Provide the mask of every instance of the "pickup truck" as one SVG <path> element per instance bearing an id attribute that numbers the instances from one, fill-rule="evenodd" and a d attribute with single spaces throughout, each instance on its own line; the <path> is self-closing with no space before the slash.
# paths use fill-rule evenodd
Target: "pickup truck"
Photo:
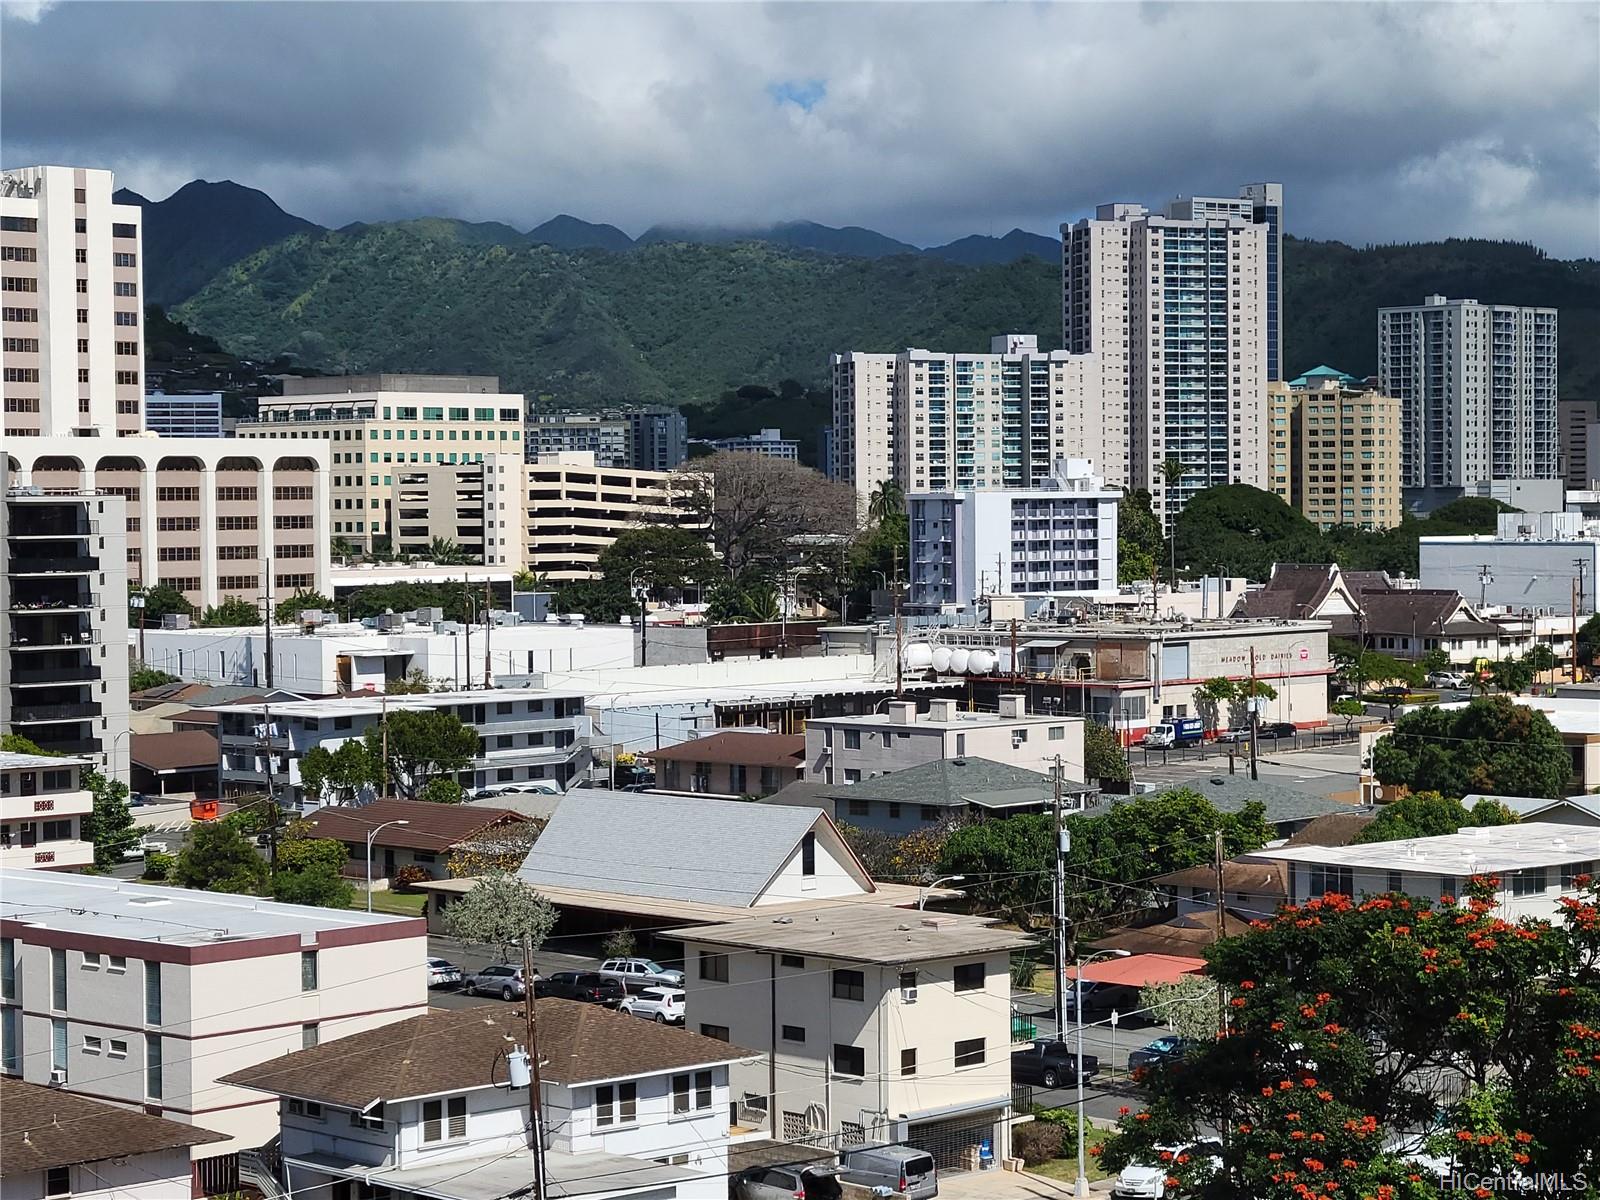
<path id="1" fill-rule="evenodd" d="M 1024 1049 L 1013 1051 L 1011 1061 L 1013 1084 L 1037 1084 L 1050 1088 L 1078 1081 L 1078 1059 L 1072 1047 L 1063 1041 L 1040 1038 Z M 1083 1078 L 1087 1080 L 1098 1074 L 1098 1060 L 1096 1056 L 1084 1054 L 1081 1061 Z"/>

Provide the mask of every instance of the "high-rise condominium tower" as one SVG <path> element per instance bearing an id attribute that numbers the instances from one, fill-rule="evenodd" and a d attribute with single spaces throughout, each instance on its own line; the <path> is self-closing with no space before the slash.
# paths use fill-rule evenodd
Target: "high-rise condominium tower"
<path id="1" fill-rule="evenodd" d="M 1557 313 L 1556 309 L 1484 304 L 1472 299 L 1452 300 L 1432 294 L 1420 304 L 1378 310 L 1379 375 L 1381 391 L 1401 401 L 1403 432 L 1403 482 L 1406 487 L 1463 487 L 1486 480 L 1555 478 L 1560 474 L 1557 411 Z"/>

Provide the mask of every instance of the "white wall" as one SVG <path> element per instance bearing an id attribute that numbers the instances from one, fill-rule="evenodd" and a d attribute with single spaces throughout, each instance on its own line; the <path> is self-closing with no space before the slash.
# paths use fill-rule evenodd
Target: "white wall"
<path id="1" fill-rule="evenodd" d="M 190 1195 L 190 1151 L 186 1146 L 121 1158 L 78 1164 L 70 1167 L 71 1196 L 77 1200 L 172 1200 Z M 4 1175 L 4 1193 L 8 1200 L 42 1200 L 45 1196 L 45 1172 L 17 1173 Z M 197 1154 L 205 1148 L 196 1147 Z"/>

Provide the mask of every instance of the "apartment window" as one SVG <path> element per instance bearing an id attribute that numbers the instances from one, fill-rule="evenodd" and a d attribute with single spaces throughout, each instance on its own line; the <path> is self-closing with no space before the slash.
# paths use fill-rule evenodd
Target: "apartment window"
<path id="1" fill-rule="evenodd" d="M 131 223 L 112 223 L 112 237 L 117 238 L 134 238 L 138 236 L 138 226 Z"/>
<path id="2" fill-rule="evenodd" d="M 311 1049 L 319 1045 L 320 1037 L 320 1027 L 317 1022 L 302 1024 L 302 1049 Z"/>
<path id="3" fill-rule="evenodd" d="M 51 1055 L 51 1064 L 52 1070 L 67 1071 L 67 1022 L 62 1019 L 54 1019 L 51 1023 L 52 1040 Z"/>
<path id="4" fill-rule="evenodd" d="M 20 1010 L 13 1007 L 0 1008 L 0 1069 L 7 1073 L 18 1073 L 20 1069 L 20 1055 L 18 1043 L 18 1023 L 20 1019 Z"/>
<path id="5" fill-rule="evenodd" d="M 115 325 L 123 327 L 132 327 L 137 326 L 138 322 L 137 313 L 119 311 L 115 313 Z"/>
<path id="6" fill-rule="evenodd" d="M 51 1007 L 58 1011 L 66 1011 L 68 1006 L 67 987 L 67 964 L 65 949 L 56 948 L 51 950 Z"/>
<path id="7" fill-rule="evenodd" d="M 980 991 L 984 989 L 986 976 L 985 963 L 958 964 L 954 969 L 954 988 L 955 992 Z"/>
<path id="8" fill-rule="evenodd" d="M 71 1195 L 71 1166 L 55 1166 L 47 1169 L 45 1173 L 45 1197 L 67 1196 Z"/>
<path id="9" fill-rule="evenodd" d="M 781 1030 L 781 1039 L 789 1042 L 804 1043 L 806 1035 L 805 1027 L 789 1025 L 782 1025 Z"/>
<path id="10" fill-rule="evenodd" d="M 1048 730 L 1048 740 L 1054 741 L 1063 740 L 1065 736 L 1065 731 L 1064 726 L 1051 726 Z"/>
<path id="11" fill-rule="evenodd" d="M 937 806 L 929 805 L 922 805 L 920 808 L 920 819 L 923 821 L 936 821 L 939 817 L 939 811 Z"/>
<path id="12" fill-rule="evenodd" d="M 85 1035 L 82 1048 L 84 1054 L 98 1056 L 102 1053 L 103 1045 L 103 1040 L 100 1036 Z"/>
<path id="13" fill-rule="evenodd" d="M 836 1043 L 833 1048 L 833 1068 L 837 1074 L 846 1076 L 863 1077 L 865 1073 L 864 1049 L 858 1047 Z"/>
<path id="14" fill-rule="evenodd" d="M 146 1034 L 145 1088 L 147 1098 L 160 1099 L 163 1093 L 162 1066 L 162 1041 L 159 1034 Z"/>
<path id="15" fill-rule="evenodd" d="M 82 968 L 86 970 L 98 971 L 101 966 L 101 955 L 97 952 L 83 952 L 82 957 Z"/>
<path id="16" fill-rule="evenodd" d="M 616 1124 L 630 1124 L 637 1120 L 637 1084 L 630 1082 L 617 1085 L 603 1085 L 596 1088 L 595 1097 L 595 1126 L 610 1126 Z"/>
<path id="17" fill-rule="evenodd" d="M 1309 881 L 1310 895 L 1319 896 L 1329 893 L 1348 895 L 1353 894 L 1353 873 L 1351 868 L 1347 866 L 1338 867 L 1313 864 L 1310 869 Z"/>
<path id="18" fill-rule="evenodd" d="M 786 967 L 802 969 L 805 967 L 805 957 L 791 954 L 782 954 L 780 957 L 780 965 Z"/>
<path id="19" fill-rule="evenodd" d="M 803 877 L 814 877 L 816 873 L 816 836 L 814 832 L 807 832 L 803 837 L 801 845 L 801 868 Z"/>
<path id="20" fill-rule="evenodd" d="M 137 295 L 137 284 L 130 282 L 119 281 L 114 283 L 114 295 L 121 297 L 133 297 Z"/>
<path id="21" fill-rule="evenodd" d="M 1386 891 L 1393 893 L 1398 893 L 1403 891 L 1403 881 L 1402 872 L 1392 870 L 1387 872 Z"/>
<path id="22" fill-rule="evenodd" d="M 161 1025 L 162 1020 L 161 965 L 158 961 L 146 960 L 144 964 L 144 1004 L 145 1010 L 144 1017 L 146 1025 Z"/>
<path id="23" fill-rule="evenodd" d="M 848 812 L 851 817 L 865 817 L 869 815 L 870 809 L 870 805 L 869 801 L 862 799 L 855 799 L 853 798 L 848 801 Z"/>
<path id="24" fill-rule="evenodd" d="M 977 1065 L 981 1065 L 985 1060 L 985 1039 L 981 1038 L 958 1040 L 954 1045 L 954 1067 L 959 1068 Z"/>
<path id="25" fill-rule="evenodd" d="M 1593 875 L 1593 862 L 1589 861 L 1564 863 L 1561 869 L 1561 888 L 1570 889 L 1577 887 L 1579 878 Z"/>
<path id="26" fill-rule="evenodd" d="M 712 1102 L 712 1073 L 709 1069 L 672 1076 L 673 1095 L 672 1114 L 678 1116 L 710 1110 Z"/>
<path id="27" fill-rule="evenodd" d="M 900 1061 L 900 1076 L 915 1076 L 917 1072 L 917 1052 L 915 1047 L 901 1050 Z"/>
<path id="28" fill-rule="evenodd" d="M 462 1138 L 466 1137 L 466 1096 L 457 1096 L 425 1101 L 423 1105 L 423 1143 L 431 1143 Z"/>
<path id="29" fill-rule="evenodd" d="M 384 1128 L 385 1118 L 385 1108 L 384 1103 L 380 1101 L 367 1110 L 351 1113 L 351 1124 L 356 1127 L 380 1131 Z"/>
<path id="30" fill-rule="evenodd" d="M 698 957 L 700 979 L 717 982 L 728 982 L 728 954 L 700 951 Z"/>
<path id="31" fill-rule="evenodd" d="M 726 1042 L 731 1040 L 729 1027 L 715 1024 L 702 1023 L 699 1030 L 703 1036 Z"/>
<path id="32" fill-rule="evenodd" d="M 857 730 L 846 730 L 844 733 L 844 749 L 855 750 L 860 749 L 861 743 L 861 733 Z"/>
<path id="33" fill-rule="evenodd" d="M 14 938 L 0 939 L 0 999 L 10 1001 L 16 999 L 16 963 Z"/>
<path id="34" fill-rule="evenodd" d="M 864 972 L 856 970 L 837 969 L 832 972 L 832 997 L 838 999 L 860 1001 L 864 1000 Z"/>
<path id="35" fill-rule="evenodd" d="M 1512 895 L 1517 896 L 1540 894 L 1546 890 L 1547 882 L 1547 871 L 1543 868 L 1531 868 L 1517 871 L 1512 875 Z"/>
<path id="36" fill-rule="evenodd" d="M 318 962 L 317 951 L 301 951 L 301 985 L 303 991 L 312 991 L 318 989 Z"/>
<path id="37" fill-rule="evenodd" d="M 126 1040 L 118 1039 L 111 1039 L 108 1046 L 107 1057 L 114 1060 L 126 1060 L 129 1045 Z"/>

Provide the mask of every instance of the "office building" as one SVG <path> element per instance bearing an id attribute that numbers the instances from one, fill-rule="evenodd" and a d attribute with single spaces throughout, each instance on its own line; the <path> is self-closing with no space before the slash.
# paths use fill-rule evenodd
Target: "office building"
<path id="1" fill-rule="evenodd" d="M 485 564 L 527 569 L 552 584 L 596 578 L 600 554 L 626 529 L 671 519 L 686 524 L 694 519 L 683 507 L 672 472 L 599 467 L 590 453 L 562 453 L 528 464 L 518 455 L 489 455 L 484 461 L 485 533 Z"/>
<path id="2" fill-rule="evenodd" d="M 1023 489 L 910 492 L 907 499 L 911 538 L 908 602 L 912 611 L 971 610 L 981 596 L 1002 595 L 1036 598 L 1079 596 L 1117 590 L 1117 539 L 1119 490 L 1107 488 L 1086 460 L 1062 459 L 1038 486 Z"/>
<path id="3" fill-rule="evenodd" d="M 0 537 L 6 557 L 0 579 L 0 613 L 4 613 L 3 650 L 0 654 L 0 729 L 26 737 L 47 752 L 83 757 L 118 780 L 128 781 L 129 725 L 125 504 L 119 496 L 44 492 L 39 487 L 15 487 L 0 455 Z M 59 440 L 29 439 L 30 446 Z"/>
<path id="4" fill-rule="evenodd" d="M 432 555 L 436 542 L 453 542 L 465 562 L 482 563 L 484 552 L 484 520 L 483 463 L 477 462 L 423 464 L 396 475 L 390 504 L 392 545 L 397 554 L 427 560 Z"/>
<path id="5" fill-rule="evenodd" d="M 164 437 L 223 437 L 221 392 L 203 393 L 167 393 L 158 389 L 144 396 L 144 432 Z"/>
<path id="6" fill-rule="evenodd" d="M 1425 588 L 1454 590 L 1481 605 L 1569 614 L 1575 604 L 1579 614 L 1596 612 L 1596 581 L 1600 576 L 1600 526 L 1587 524 L 1580 513 L 1560 512 L 1533 513 L 1511 512 L 1498 515 L 1495 535 L 1425 536 L 1419 539 L 1419 575 Z"/>
<path id="7" fill-rule="evenodd" d="M 1557 313 L 1556 309 L 1484 304 L 1472 299 L 1451 300 L 1435 293 L 1418 305 L 1383 308 L 1378 311 L 1379 388 L 1402 402 L 1404 486 L 1419 489 L 1463 488 L 1484 480 L 1557 478 L 1561 471 L 1557 423 Z"/>
<path id="8" fill-rule="evenodd" d="M 140 431 L 143 394 L 141 212 L 137 206 L 112 204 L 113 178 L 111 171 L 42 165 L 0 173 L 0 273 L 4 299 L 0 322 L 4 351 L 0 433 L 9 441 L 26 437 L 118 436 Z"/>
<path id="9" fill-rule="evenodd" d="M 677 409 L 662 407 L 631 409 L 610 409 L 592 413 L 566 412 L 530 413 L 525 426 L 524 456 L 528 463 L 543 455 L 562 453 L 593 453 L 598 466 L 652 470 L 671 470 L 684 462 L 688 453 L 687 418 Z"/>
<path id="10" fill-rule="evenodd" d="M 1289 382 L 1269 383 L 1270 428 L 1269 481 L 1271 490 L 1324 530 L 1339 524 L 1382 530 L 1399 524 L 1403 514 L 1401 486 L 1401 404 L 1343 372 L 1323 365 Z"/>
<path id="11" fill-rule="evenodd" d="M 624 414 L 630 425 L 633 450 L 632 467 L 639 470 L 668 471 L 680 466 L 687 458 L 688 434 L 686 417 L 678 408 L 654 407 L 644 409 L 626 410 Z"/>
<path id="12" fill-rule="evenodd" d="M 1581 491 L 1600 489 L 1600 400 L 1560 400 L 1557 407 L 1562 472 L 1566 488 Z"/>
<path id="13" fill-rule="evenodd" d="M 55 870 L 80 868 L 93 864 L 93 846 L 82 837 L 81 821 L 93 811 L 93 797 L 81 786 L 81 771 L 91 764 L 87 758 L 49 756 L 0 750 L 0 868 L 21 869 L 41 868 Z"/>
<path id="14" fill-rule="evenodd" d="M 278 1133 L 277 1103 L 220 1080 L 229 1073 L 319 1043 L 421 1014 L 427 1010 L 424 921 L 281 903 L 257 897 L 181 889 L 60 872 L 0 870 L 0 965 L 4 966 L 3 1024 L 6 1063 L 25 1080 L 168 1116 L 225 1135 L 194 1153 L 196 1181 L 208 1196 L 237 1188 L 237 1152 L 263 1145 Z"/>
<path id="15" fill-rule="evenodd" d="M 1174 201 L 1161 216 L 1137 204 L 1102 204 L 1093 217 L 1062 227 L 1064 344 L 1070 352 L 1098 353 L 1107 440 L 1124 435 L 1117 402 L 1124 404 L 1128 485 L 1150 491 L 1158 514 L 1168 526 L 1195 493 L 1213 486 L 1237 483 L 1267 487 L 1268 224 L 1256 222 L 1249 200 L 1215 201 L 1192 198 Z M 1181 463 L 1185 471 L 1177 484 L 1169 484 L 1163 467 L 1169 462 Z M 1108 482 L 1121 483 L 1117 463 L 1107 460 L 1101 467 Z"/>
<path id="16" fill-rule="evenodd" d="M 330 536 L 338 536 L 363 550 L 372 550 L 381 538 L 393 545 L 395 480 L 409 468 L 480 461 L 488 454 L 522 454 L 523 396 L 500 393 L 496 376 L 365 375 L 284 380 L 284 396 L 260 396 L 256 421 L 239 423 L 238 434 L 275 439 L 319 440 L 331 443 Z"/>
<path id="17" fill-rule="evenodd" d="M 734 452 L 753 453 L 766 457 L 799 463 L 799 443 L 797 439 L 784 438 L 780 428 L 763 428 L 757 433 L 725 438 L 707 440 L 704 444 L 716 452 Z"/>

